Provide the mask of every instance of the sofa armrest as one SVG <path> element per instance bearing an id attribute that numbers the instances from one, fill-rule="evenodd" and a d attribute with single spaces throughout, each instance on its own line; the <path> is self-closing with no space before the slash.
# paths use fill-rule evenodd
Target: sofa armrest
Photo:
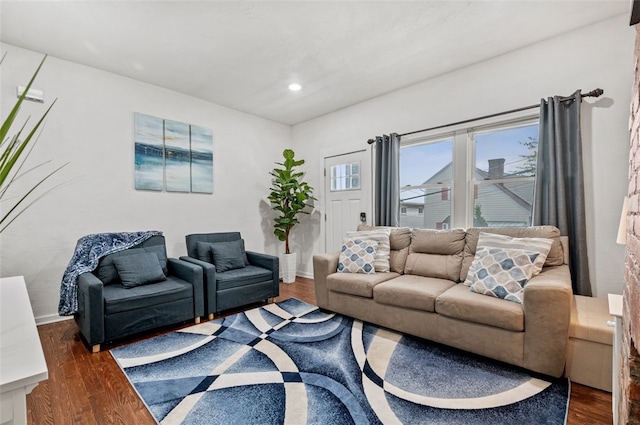
<path id="1" fill-rule="evenodd" d="M 544 268 L 542 272 L 530 280 L 525 287 L 523 304 L 525 320 L 525 333 L 524 366 L 529 369 L 557 377 L 561 376 L 564 371 L 566 347 L 568 336 L 571 312 L 572 293 L 571 278 L 568 265 Z"/>
<path id="2" fill-rule="evenodd" d="M 339 252 L 330 253 L 318 254 L 313 256 L 313 264 L 314 282 L 317 305 L 322 308 L 330 309 L 328 303 L 328 290 L 326 282 L 328 275 L 335 273 L 337 269 L 339 257 Z"/>
<path id="3" fill-rule="evenodd" d="M 564 264 L 569 264 L 569 240 L 568 236 L 560 236 L 560 242 L 562 246 L 563 252 L 563 260 Z"/>
<path id="4" fill-rule="evenodd" d="M 167 265 L 168 263 L 169 274 L 177 277 L 192 284 L 194 292 L 194 317 L 199 317 L 204 315 L 204 301 L 203 278 L 203 268 L 194 264 L 174 258 L 168 258 Z"/>
<path id="5" fill-rule="evenodd" d="M 87 272 L 79 275 L 77 279 L 78 287 L 78 311 L 74 314 L 74 318 L 82 334 L 90 346 L 105 343 L 103 282 L 91 273 Z"/>
<path id="6" fill-rule="evenodd" d="M 213 264 L 188 256 L 181 256 L 180 260 L 196 265 L 202 268 L 203 272 L 203 279 L 204 291 L 207 303 L 207 309 L 206 314 L 214 314 L 217 310 L 217 299 L 216 295 L 217 291 L 216 270 Z"/>
<path id="7" fill-rule="evenodd" d="M 247 251 L 246 253 L 250 264 L 267 269 L 272 271 L 273 281 L 273 296 L 279 296 L 279 258 L 275 256 L 257 252 Z"/>

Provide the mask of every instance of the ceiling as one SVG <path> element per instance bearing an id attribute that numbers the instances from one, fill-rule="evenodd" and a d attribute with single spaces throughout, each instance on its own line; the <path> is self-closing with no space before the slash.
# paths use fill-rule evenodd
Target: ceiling
<path id="1" fill-rule="evenodd" d="M 591 0 L 413 1 L 19 1 L 1 0 L 0 41 L 149 83 L 282 123 L 293 125 L 433 77 L 497 56 L 598 21 L 629 12 L 629 0 Z M 300 92 L 290 92 L 286 86 L 295 81 L 304 86 Z"/>

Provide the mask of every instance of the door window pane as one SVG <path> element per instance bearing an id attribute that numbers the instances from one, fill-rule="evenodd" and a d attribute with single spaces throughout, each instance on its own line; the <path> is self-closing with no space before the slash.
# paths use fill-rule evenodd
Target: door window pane
<path id="1" fill-rule="evenodd" d="M 360 162 L 354 162 L 352 163 L 348 163 L 331 166 L 330 174 L 331 178 L 331 191 L 356 190 L 360 189 Z"/>

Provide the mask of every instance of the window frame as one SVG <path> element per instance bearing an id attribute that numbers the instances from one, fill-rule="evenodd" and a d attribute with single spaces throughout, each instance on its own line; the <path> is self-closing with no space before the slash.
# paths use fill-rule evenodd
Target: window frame
<path id="1" fill-rule="evenodd" d="M 505 130 L 539 123 L 539 109 L 535 109 L 482 120 L 474 121 L 472 125 L 464 124 L 448 127 L 445 131 L 435 130 L 411 137 L 405 139 L 401 137 L 401 149 L 407 147 L 420 144 L 435 143 L 449 139 L 453 139 L 452 165 L 452 178 L 450 183 L 423 185 L 432 189 L 436 186 L 450 188 L 449 197 L 451 204 L 451 217 L 450 228 L 468 228 L 473 227 L 473 220 L 476 191 L 475 169 L 476 145 L 473 135 L 479 132 L 496 131 Z M 513 183 L 520 181 L 529 181 L 536 176 L 486 180 L 480 184 Z"/>
<path id="2" fill-rule="evenodd" d="M 337 192 L 356 191 L 362 189 L 362 177 L 361 173 L 362 167 L 361 161 L 357 160 L 359 161 L 354 161 L 331 165 L 329 168 L 329 184 L 330 192 Z M 344 166 L 348 166 L 349 172 L 344 176 L 334 178 L 333 174 L 333 170 Z M 345 179 L 345 183 L 348 180 L 350 184 L 350 188 L 338 189 L 333 189 L 334 183 L 338 181 L 338 179 Z M 352 182 L 355 175 L 358 179 L 358 187 L 353 187 Z M 353 175 L 352 170 L 354 164 L 358 164 L 358 173 Z"/>

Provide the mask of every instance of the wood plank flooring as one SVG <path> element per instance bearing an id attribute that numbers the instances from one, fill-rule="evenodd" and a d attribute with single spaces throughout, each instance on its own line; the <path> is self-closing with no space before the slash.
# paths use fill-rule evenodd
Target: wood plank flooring
<path id="1" fill-rule="evenodd" d="M 136 425 L 154 424 L 155 422 L 108 351 L 119 345 L 106 346 L 100 353 L 91 354 L 80 338 L 78 329 L 73 319 L 38 327 L 49 371 L 49 379 L 39 384 L 27 397 L 28 423 L 34 425 L 73 425 L 109 424 Z M 574 383 L 572 386 L 567 425 L 612 425 L 611 394 Z M 315 294 L 312 279 L 298 278 L 294 284 L 281 284 L 278 301 L 293 297 L 315 304 Z M 146 334 L 145 338 L 175 330 L 186 325 L 163 329 L 153 334 Z M 131 344 L 132 339 L 118 345 Z M 251 309 L 257 305 L 246 306 Z"/>

